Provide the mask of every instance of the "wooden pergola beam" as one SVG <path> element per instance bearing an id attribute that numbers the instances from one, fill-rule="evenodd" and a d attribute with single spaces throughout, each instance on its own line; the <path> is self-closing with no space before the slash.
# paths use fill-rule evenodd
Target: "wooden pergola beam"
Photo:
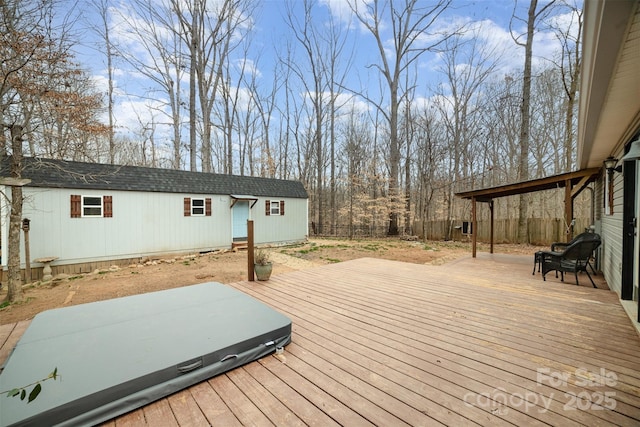
<path id="1" fill-rule="evenodd" d="M 464 192 L 456 193 L 458 197 L 471 200 L 472 204 L 472 255 L 475 259 L 477 252 L 477 202 L 484 202 L 489 203 L 490 215 L 490 253 L 493 253 L 494 245 L 494 205 L 493 200 L 496 198 L 565 187 L 564 205 L 564 217 L 566 226 L 565 235 L 566 242 L 571 239 L 573 231 L 571 224 L 573 220 L 573 201 L 588 184 L 596 180 L 600 174 L 601 168 L 590 168 L 577 171 L 518 183 Z"/>

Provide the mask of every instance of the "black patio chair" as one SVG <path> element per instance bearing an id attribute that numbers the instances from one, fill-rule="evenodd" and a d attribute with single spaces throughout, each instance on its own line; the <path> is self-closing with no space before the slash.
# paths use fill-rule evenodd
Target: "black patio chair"
<path id="1" fill-rule="evenodd" d="M 595 233 L 588 231 L 576 235 L 571 241 L 567 242 L 554 242 L 551 244 L 550 251 L 555 252 L 560 252 L 562 251 L 572 244 L 578 241 L 586 239 L 593 239 L 593 236 L 597 236 Z M 542 260 L 544 251 L 539 251 L 534 254 L 534 265 L 532 274 L 535 274 L 536 265 L 539 273 L 541 270 Z M 593 274 L 597 275 L 596 271 L 588 260 L 588 265 L 591 269 Z"/>
<path id="2" fill-rule="evenodd" d="M 585 272 L 589 278 L 594 288 L 597 288 L 592 278 L 587 269 L 591 257 L 596 249 L 600 246 L 601 242 L 600 235 L 593 233 L 587 233 L 588 235 L 568 245 L 561 251 L 546 251 L 542 252 L 542 270 L 543 280 L 546 280 L 546 274 L 550 271 L 560 272 L 561 276 L 561 281 L 564 281 L 564 272 L 568 273 L 573 272 L 576 279 L 576 285 L 579 285 L 578 276 L 578 272 Z"/>
<path id="3" fill-rule="evenodd" d="M 569 245 L 578 241 L 588 239 L 586 240 L 593 239 L 595 235 L 599 240 L 600 236 L 590 231 L 585 232 L 581 233 L 574 237 L 571 241 L 567 243 L 561 242 L 555 242 L 551 244 L 550 250 L 554 252 L 562 251 L 568 247 Z M 595 268 L 591 264 L 589 260 L 587 265 L 591 268 L 593 275 L 597 275 Z"/>
<path id="4" fill-rule="evenodd" d="M 562 250 L 571 244 L 583 239 L 583 238 L 592 236 L 596 233 L 588 232 L 590 231 L 586 231 L 577 235 L 570 241 L 565 243 L 566 242 L 553 242 L 551 245 L 551 251 L 555 251 Z"/>

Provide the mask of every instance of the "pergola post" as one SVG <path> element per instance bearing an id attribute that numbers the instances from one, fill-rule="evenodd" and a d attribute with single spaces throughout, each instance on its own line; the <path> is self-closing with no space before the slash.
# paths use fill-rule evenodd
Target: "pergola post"
<path id="1" fill-rule="evenodd" d="M 476 259 L 477 232 L 476 209 L 476 198 L 472 196 L 472 257 Z"/>
<path id="2" fill-rule="evenodd" d="M 490 253 L 493 254 L 494 252 L 494 201 L 490 199 L 489 203 L 490 215 Z"/>
<path id="3" fill-rule="evenodd" d="M 573 232 L 572 222 L 573 220 L 573 208 L 572 185 L 571 180 L 566 180 L 565 183 L 565 223 L 566 227 L 565 234 L 565 242 L 569 242 L 571 240 Z"/>

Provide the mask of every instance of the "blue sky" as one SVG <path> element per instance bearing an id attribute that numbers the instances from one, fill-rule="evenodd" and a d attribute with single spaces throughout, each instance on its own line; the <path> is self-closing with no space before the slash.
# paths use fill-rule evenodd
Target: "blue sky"
<path id="1" fill-rule="evenodd" d="M 474 28 L 473 36 L 483 47 L 492 46 L 497 53 L 494 59 L 499 62 L 497 78 L 521 68 L 523 61 L 523 49 L 515 45 L 509 33 L 509 25 L 515 2 L 508 0 L 488 0 L 470 1 L 454 0 L 451 6 L 435 24 L 440 28 L 449 28 L 464 23 Z M 373 39 L 352 17 L 346 0 L 318 0 L 312 16 L 315 24 L 326 25 L 330 17 L 343 28 L 347 35 L 347 51 L 353 51 L 353 59 L 349 69 L 347 86 L 357 92 L 364 88 L 375 92 L 380 85 L 379 75 L 369 66 L 380 61 Z M 252 16 L 251 43 L 246 56 L 255 69 L 258 83 L 266 88 L 273 82 L 277 51 L 283 51 L 287 43 L 295 43 L 290 28 L 285 24 L 286 4 L 284 0 L 257 1 L 257 8 Z M 162 100 L 144 99 L 140 97 L 149 86 L 149 81 L 135 72 L 124 62 L 118 60 L 116 72 L 116 115 L 119 132 L 135 133 L 139 118 L 149 114 L 149 104 L 161 109 Z M 95 48 L 96 41 L 89 31 L 78 49 L 78 60 L 93 76 L 101 91 L 106 92 L 106 59 Z M 417 96 L 426 103 L 443 76 L 437 71 L 442 64 L 438 55 L 430 53 L 422 56 L 418 65 L 419 70 Z M 542 64 L 558 52 L 559 46 L 555 37 L 550 31 L 542 30 L 535 37 L 534 53 L 535 57 L 534 64 Z M 91 0 L 82 0 L 79 7 L 85 23 L 97 22 Z M 117 24 L 119 14 L 126 14 L 127 0 L 113 0 L 111 7 L 111 23 Z M 114 29 L 112 38 L 117 44 L 128 38 L 127 33 Z M 517 15 L 525 18 L 528 2 L 521 1 L 516 8 Z M 354 98 L 351 102 L 360 109 L 369 108 L 363 100 Z M 300 13 L 302 4 L 299 0 L 290 2 L 296 15 Z M 524 33 L 524 22 L 516 22 L 514 29 Z M 236 52 L 237 61 L 244 57 L 244 53 Z M 558 15 L 557 20 L 562 21 L 570 18 Z M 431 2 L 420 1 L 419 6 L 427 5 Z M 135 49 L 129 40 L 129 48 Z M 304 57 L 300 57 L 300 64 L 304 62 Z M 352 95 L 345 93 L 345 98 Z"/>

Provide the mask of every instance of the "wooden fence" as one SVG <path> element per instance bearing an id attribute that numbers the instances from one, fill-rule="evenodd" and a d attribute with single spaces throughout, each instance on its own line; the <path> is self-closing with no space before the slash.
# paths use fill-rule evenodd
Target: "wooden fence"
<path id="1" fill-rule="evenodd" d="M 566 226 L 563 219 L 546 219 L 534 218 L 528 220 L 528 243 L 536 245 L 547 245 L 553 242 L 565 241 L 566 235 Z M 452 224 L 451 240 L 469 240 L 471 235 L 463 233 L 463 221 L 455 221 L 451 224 L 444 220 L 423 222 L 417 220 L 414 225 L 414 232 L 421 238 L 429 240 L 442 240 L 446 238 L 448 229 Z M 518 219 L 503 219 L 494 221 L 494 243 L 517 243 L 518 225 Z M 477 239 L 481 242 L 490 242 L 490 220 L 484 220 L 477 223 L 478 232 Z M 576 218 L 574 228 L 574 235 L 584 231 L 591 225 L 589 218 Z"/>

